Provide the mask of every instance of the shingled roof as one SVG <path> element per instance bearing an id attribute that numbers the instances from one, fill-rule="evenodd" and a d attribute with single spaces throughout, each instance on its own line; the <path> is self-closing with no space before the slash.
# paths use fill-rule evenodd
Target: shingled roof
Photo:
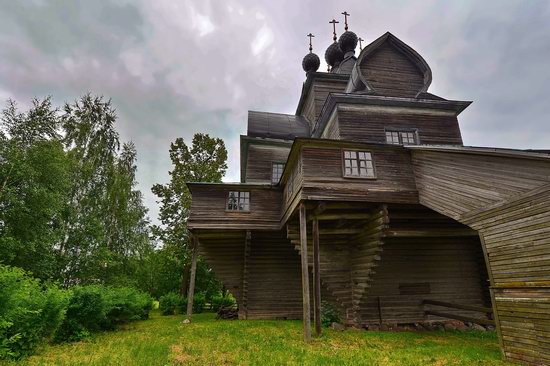
<path id="1" fill-rule="evenodd" d="M 292 140 L 297 137 L 310 137 L 310 125 L 307 119 L 301 116 L 253 111 L 248 111 L 248 128 L 247 135 L 251 137 L 257 137 L 277 139 Z"/>

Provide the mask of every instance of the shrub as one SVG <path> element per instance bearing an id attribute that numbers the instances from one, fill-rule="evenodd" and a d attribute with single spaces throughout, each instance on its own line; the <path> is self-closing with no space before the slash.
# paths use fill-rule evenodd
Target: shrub
<path id="1" fill-rule="evenodd" d="M 22 269 L 0 265 L 0 359 L 12 358 L 17 359 L 29 354 L 42 342 L 52 337 L 52 336 L 63 320 L 67 303 L 67 293 L 53 285 L 41 285 L 39 281 L 26 274 Z"/>
<path id="2" fill-rule="evenodd" d="M 230 294 L 226 296 L 215 296 L 212 298 L 211 307 L 214 312 L 218 312 L 221 307 L 233 307 L 236 303 L 235 298 L 231 295 Z"/>
<path id="3" fill-rule="evenodd" d="M 205 295 L 201 293 L 198 293 L 194 295 L 193 300 L 193 313 L 202 313 L 206 305 L 206 300 Z M 182 314 L 186 314 L 187 310 L 187 303 L 188 299 L 185 297 L 181 297 L 178 306 L 178 312 Z"/>
<path id="4" fill-rule="evenodd" d="M 321 301 L 321 322 L 322 326 L 327 327 L 328 327 L 334 322 L 340 322 L 341 319 L 339 310 L 331 304 L 325 301 Z"/>
<path id="5" fill-rule="evenodd" d="M 104 296 L 104 287 L 97 285 L 91 285 L 87 286 L 76 286 L 72 288 L 65 319 L 55 337 L 56 341 L 76 341 L 88 337 L 91 332 L 107 328 L 108 321 L 106 317 L 108 305 Z"/>
<path id="6" fill-rule="evenodd" d="M 179 295 L 173 292 L 171 292 L 159 298 L 159 308 L 163 316 L 164 315 L 174 315 L 179 305 L 181 300 Z"/>
<path id="7" fill-rule="evenodd" d="M 107 288 L 104 295 L 107 305 L 107 311 L 106 315 L 108 328 L 112 328 L 119 324 L 123 324 L 135 320 L 143 320 L 148 318 L 152 305 L 152 298 L 148 295 L 136 289 L 128 287 L 118 287 L 114 288 Z"/>
<path id="8" fill-rule="evenodd" d="M 152 306 L 152 300 L 150 296 L 138 290 L 127 287 L 110 287 L 99 285 L 89 285 L 87 286 L 76 286 L 72 290 L 65 320 L 56 335 L 56 341 L 74 341 L 88 337 L 91 332 L 102 330 L 112 330 L 117 326 L 134 320 L 147 319 Z"/>

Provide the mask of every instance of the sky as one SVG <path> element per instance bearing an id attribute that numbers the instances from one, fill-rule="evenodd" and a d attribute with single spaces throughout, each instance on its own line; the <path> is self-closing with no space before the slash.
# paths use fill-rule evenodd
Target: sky
<path id="1" fill-rule="evenodd" d="M 289 1 L 177 0 L 132 1 L 118 0 L 0 0 L 0 102 L 13 98 L 24 109 L 34 97 L 51 96 L 58 107 L 88 92 L 111 98 L 118 115 L 117 128 L 123 141 L 133 140 L 138 150 L 138 181 L 152 220 L 156 222 L 158 207 L 150 188 L 154 183 L 167 183 L 171 166 L 168 153 L 169 144 L 179 136 L 189 142 L 195 133 L 202 132 L 224 139 L 229 153 L 226 181 L 239 181 L 239 134 L 246 134 L 248 109 L 291 114 L 295 112 L 305 75 L 300 62 L 308 51 L 308 33 L 312 31 L 314 51 L 323 59 L 324 51 L 332 41 L 331 18 L 339 20 L 337 34 L 343 33 L 343 11 L 350 12 L 349 27 L 368 43 L 389 31 L 419 52 L 432 68 L 433 81 L 429 91 L 447 99 L 470 100 L 475 102 L 458 117 L 465 145 L 522 148 L 550 148 L 550 0 L 515 1 L 509 0 L 460 1 L 412 0 Z M 323 60 L 319 71 L 327 70 Z"/>

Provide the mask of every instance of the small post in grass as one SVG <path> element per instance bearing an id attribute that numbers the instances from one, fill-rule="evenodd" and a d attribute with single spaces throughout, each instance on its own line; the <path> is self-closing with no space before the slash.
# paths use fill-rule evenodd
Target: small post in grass
<path id="1" fill-rule="evenodd" d="M 198 247 L 199 242 L 197 237 L 193 235 L 191 238 L 192 242 L 192 257 L 191 270 L 189 286 L 188 295 L 187 307 L 187 311 L 186 315 L 188 320 L 191 321 L 193 309 L 193 303 L 195 283 L 197 261 Z"/>
<path id="2" fill-rule="evenodd" d="M 300 236 L 301 252 L 302 285 L 303 299 L 303 316 L 304 338 L 305 342 L 311 342 L 311 329 L 310 306 L 309 274 L 308 267 L 308 258 L 307 235 L 307 221 L 305 204 L 302 202 L 299 207 Z"/>

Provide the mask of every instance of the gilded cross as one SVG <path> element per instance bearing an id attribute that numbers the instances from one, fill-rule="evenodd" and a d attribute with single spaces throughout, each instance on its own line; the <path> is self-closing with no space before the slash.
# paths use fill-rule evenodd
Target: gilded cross
<path id="1" fill-rule="evenodd" d="M 334 19 L 328 23 L 333 24 L 333 40 L 335 41 L 337 40 L 336 33 L 335 25 L 339 23 L 339 21 L 337 21 Z"/>
<path id="2" fill-rule="evenodd" d="M 312 51 L 312 38 L 315 37 L 312 33 L 310 33 L 307 35 L 309 38 L 309 50 L 311 54 Z"/>
<path id="3" fill-rule="evenodd" d="M 344 11 L 344 12 L 340 14 L 344 15 L 345 19 L 345 31 L 349 30 L 348 29 L 347 17 L 351 15 L 348 13 L 346 12 L 348 11 Z"/>

